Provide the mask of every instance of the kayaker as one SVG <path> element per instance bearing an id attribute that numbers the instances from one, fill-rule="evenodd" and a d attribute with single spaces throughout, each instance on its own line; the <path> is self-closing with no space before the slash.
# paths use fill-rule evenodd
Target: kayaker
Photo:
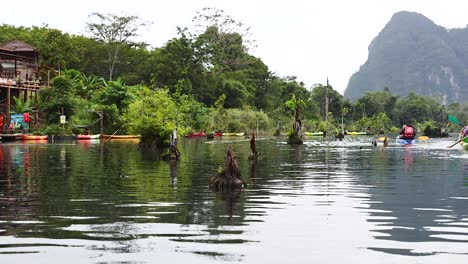
<path id="1" fill-rule="evenodd" d="M 414 138 L 416 134 L 414 127 L 411 125 L 403 125 L 403 127 L 401 131 L 400 132 L 400 137 L 398 138 L 405 139 L 410 139 L 410 140 L 414 139 Z"/>
<path id="2" fill-rule="evenodd" d="M 463 138 L 468 136 L 468 125 L 464 127 L 463 127 L 460 132 L 459 138 L 462 139 L 463 139 Z"/>

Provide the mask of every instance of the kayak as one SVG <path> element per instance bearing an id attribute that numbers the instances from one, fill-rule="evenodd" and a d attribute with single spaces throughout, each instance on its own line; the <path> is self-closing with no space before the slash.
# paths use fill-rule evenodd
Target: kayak
<path id="1" fill-rule="evenodd" d="M 89 135 L 85 135 L 79 134 L 78 136 L 77 134 L 77 139 L 80 140 L 85 140 L 98 139 L 100 138 L 100 134 Z"/>
<path id="2" fill-rule="evenodd" d="M 396 141 L 397 144 L 406 145 L 410 145 L 414 144 L 416 140 L 415 139 L 411 139 L 397 138 Z"/>
<path id="3" fill-rule="evenodd" d="M 129 139 L 138 139 L 142 137 L 139 135 L 102 135 L 103 139 L 119 140 L 120 139 L 124 140 Z"/>
<path id="4" fill-rule="evenodd" d="M 468 143 L 464 142 L 460 142 L 461 145 L 464 150 L 468 150 Z"/>
<path id="5" fill-rule="evenodd" d="M 320 131 L 321 132 L 304 132 L 305 136 L 323 136 L 324 134 L 324 133 Z"/>
<path id="6" fill-rule="evenodd" d="M 190 133 L 185 136 L 185 137 L 189 138 L 200 137 L 206 137 L 206 133 L 204 132 L 192 132 L 194 133 Z"/>
<path id="7" fill-rule="evenodd" d="M 468 150 L 468 137 L 465 137 L 460 143 L 462 146 L 464 150 Z"/>
<path id="8" fill-rule="evenodd" d="M 47 140 L 48 136 L 46 135 L 29 135 L 23 134 L 22 136 L 21 134 L 21 139 L 24 140 Z"/>
<path id="9" fill-rule="evenodd" d="M 241 133 L 224 133 L 221 135 L 226 136 L 244 136 L 245 133 L 243 132 L 239 132 Z"/>
<path id="10" fill-rule="evenodd" d="M 222 137 L 223 133 L 221 132 L 217 132 L 213 133 L 210 133 L 206 135 L 207 137 L 207 138 L 211 139 L 215 137 Z"/>
<path id="11" fill-rule="evenodd" d="M 349 135 L 368 135 L 368 133 L 366 132 L 346 132 L 348 136 Z"/>

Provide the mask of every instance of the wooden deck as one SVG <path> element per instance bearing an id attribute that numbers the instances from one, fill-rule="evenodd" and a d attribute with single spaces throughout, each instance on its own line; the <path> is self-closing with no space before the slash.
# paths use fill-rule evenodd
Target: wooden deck
<path id="1" fill-rule="evenodd" d="M 0 137 L 2 141 L 10 141 L 17 140 L 21 139 L 21 135 L 23 134 L 20 133 L 15 133 L 11 134 L 0 134 Z"/>

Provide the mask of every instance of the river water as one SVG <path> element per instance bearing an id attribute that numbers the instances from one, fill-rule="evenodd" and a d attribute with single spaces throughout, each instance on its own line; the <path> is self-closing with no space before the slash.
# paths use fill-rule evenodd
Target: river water
<path id="1" fill-rule="evenodd" d="M 159 160 L 159 152 L 152 150 L 139 150 L 136 143 L 112 141 L 104 144 L 98 142 L 28 143 L 15 142 L 0 144 L 0 263 L 292 263 L 468 263 L 468 153 L 458 146 L 448 149 L 454 139 L 430 139 L 405 148 L 392 142 L 388 148 L 372 146 L 370 137 L 349 137 L 341 142 L 331 142 L 310 138 L 301 146 L 288 146 L 283 138 L 259 139 L 256 145 L 261 157 L 257 162 L 249 161 L 249 140 L 215 140 L 185 139 L 179 142 L 182 160 L 174 163 Z M 208 181 L 224 163 L 224 156 L 229 143 L 236 152 L 243 179 L 248 183 L 247 188 L 240 192 L 217 193 L 209 190 Z"/>

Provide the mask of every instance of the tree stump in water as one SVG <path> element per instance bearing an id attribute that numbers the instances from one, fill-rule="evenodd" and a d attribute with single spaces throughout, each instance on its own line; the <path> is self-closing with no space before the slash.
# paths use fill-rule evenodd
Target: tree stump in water
<path id="1" fill-rule="evenodd" d="M 258 157 L 258 153 L 256 149 L 256 143 L 255 134 L 253 131 L 252 134 L 250 141 L 251 154 L 249 155 L 249 159 L 257 159 Z"/>
<path id="2" fill-rule="evenodd" d="M 281 134 L 281 129 L 282 123 L 280 119 L 278 119 L 276 131 L 274 135 L 275 136 L 280 136 Z"/>
<path id="3" fill-rule="evenodd" d="M 289 134 L 287 142 L 289 143 L 287 144 L 303 144 L 303 140 L 302 123 L 299 116 L 299 107 L 296 107 L 295 114 L 295 119 L 293 125 L 293 129 L 292 133 Z"/>
<path id="4" fill-rule="evenodd" d="M 164 155 L 160 157 L 161 160 L 172 161 L 176 161 L 180 159 L 180 153 L 177 147 L 178 142 L 177 135 L 177 129 L 175 128 L 171 134 L 170 137 L 170 153 Z"/>
<path id="5" fill-rule="evenodd" d="M 229 145 L 227 151 L 226 156 L 225 165 L 224 169 L 220 171 L 217 175 L 209 179 L 209 187 L 216 189 L 242 189 L 245 185 L 244 181 L 242 181 L 238 164 L 233 150 L 231 145 Z"/>

